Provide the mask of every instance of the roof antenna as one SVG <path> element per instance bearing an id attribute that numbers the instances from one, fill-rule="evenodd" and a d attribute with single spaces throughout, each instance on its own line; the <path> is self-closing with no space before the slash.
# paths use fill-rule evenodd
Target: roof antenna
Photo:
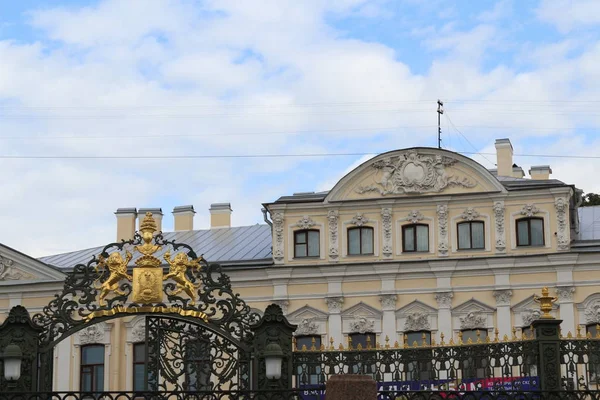
<path id="1" fill-rule="evenodd" d="M 441 141 L 442 143 L 441 134 L 441 116 L 444 112 L 443 107 L 443 103 L 442 101 L 438 99 L 437 101 L 438 109 L 437 107 L 438 119 L 438 149 L 441 149 Z"/>

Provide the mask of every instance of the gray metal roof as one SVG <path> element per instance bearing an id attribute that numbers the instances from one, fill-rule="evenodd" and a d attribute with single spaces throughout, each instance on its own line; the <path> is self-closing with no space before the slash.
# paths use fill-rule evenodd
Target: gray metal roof
<path id="1" fill-rule="evenodd" d="M 272 242 L 270 225 L 257 225 L 249 226 L 188 231 L 170 232 L 163 233 L 165 239 L 187 244 L 193 248 L 198 255 L 202 254 L 208 262 L 226 265 L 262 262 L 263 263 L 272 263 Z M 104 246 L 38 258 L 43 262 L 64 269 L 70 269 L 79 264 L 85 264 L 91 260 L 94 255 L 98 255 Z M 167 249 L 163 249 L 155 254 L 160 260 Z M 135 257 L 131 263 L 135 262 Z"/>
<path id="2" fill-rule="evenodd" d="M 578 208 L 579 226 L 579 240 L 600 240 L 600 206 L 589 206 Z"/>

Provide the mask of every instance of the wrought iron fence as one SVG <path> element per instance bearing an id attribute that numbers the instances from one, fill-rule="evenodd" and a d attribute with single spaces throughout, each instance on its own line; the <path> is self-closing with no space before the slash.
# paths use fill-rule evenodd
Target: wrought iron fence
<path id="1" fill-rule="evenodd" d="M 87 392 L 0 392 L 0 400 L 302 400 L 302 390 L 288 390 L 224 391 L 163 391 L 141 392 L 97 392 L 93 393 Z"/>
<path id="2" fill-rule="evenodd" d="M 380 391 L 377 400 L 566 400 L 600 400 L 600 392 L 596 391 L 496 391 L 492 392 L 472 391 L 404 391 Z"/>
<path id="3" fill-rule="evenodd" d="M 600 389 L 600 331 L 593 337 L 588 333 L 586 337 L 582 335 L 579 327 L 574 338 L 570 333 L 560 341 L 560 353 L 561 373 L 563 381 L 563 387 L 568 390 L 587 390 L 592 389 L 596 390 Z"/>

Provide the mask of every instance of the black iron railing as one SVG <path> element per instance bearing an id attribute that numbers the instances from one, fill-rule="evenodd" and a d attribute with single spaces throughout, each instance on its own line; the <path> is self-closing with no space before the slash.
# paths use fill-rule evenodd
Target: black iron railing
<path id="1" fill-rule="evenodd" d="M 6 392 L 0 391 L 0 400 L 251 400 L 302 400 L 302 390 L 289 389 L 291 390 L 267 390 L 245 391 L 163 391 L 141 392 L 96 392 L 94 393 L 86 392 Z"/>

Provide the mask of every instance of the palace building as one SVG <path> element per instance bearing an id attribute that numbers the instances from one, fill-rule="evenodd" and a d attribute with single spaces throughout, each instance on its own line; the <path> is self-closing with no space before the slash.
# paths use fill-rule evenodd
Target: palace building
<path id="1" fill-rule="evenodd" d="M 579 220 L 580 191 L 568 183 L 551 178 L 550 166 L 532 166 L 526 179 L 524 170 L 513 163 L 513 150 L 509 139 L 496 140 L 497 170 L 488 170 L 472 159 L 453 152 L 432 148 L 400 149 L 381 154 L 355 168 L 327 192 L 295 193 L 264 204 L 265 224 L 242 227 L 231 227 L 231 206 L 227 202 L 211 205 L 211 229 L 193 229 L 193 206 L 176 207 L 173 211 L 175 232 L 165 232 L 165 238 L 188 244 L 208 261 L 221 264 L 236 291 L 259 314 L 271 303 L 279 304 L 290 321 L 298 326 L 295 333 L 298 346 L 353 344 L 430 342 L 441 337 L 474 341 L 498 334 L 501 338 L 526 329 L 541 315 L 533 296 L 547 285 L 558 298 L 551 313 L 562 320 L 562 332 L 576 332 L 578 328 L 595 336 L 600 319 L 600 243 L 593 238 L 579 239 L 579 228 L 594 221 Z M 54 390 L 129 390 L 142 388 L 144 324 L 142 315 L 101 322 L 82 330 L 59 343 L 54 353 Z M 35 259 L 0 244 L 0 323 L 14 305 L 23 305 L 32 313 L 39 312 L 62 287 L 66 271 L 88 262 L 104 248 L 100 247 Z M 119 208 L 116 212 L 116 240 L 131 239 L 145 214 L 150 211 L 160 231 L 163 216 L 162 209 Z"/>

